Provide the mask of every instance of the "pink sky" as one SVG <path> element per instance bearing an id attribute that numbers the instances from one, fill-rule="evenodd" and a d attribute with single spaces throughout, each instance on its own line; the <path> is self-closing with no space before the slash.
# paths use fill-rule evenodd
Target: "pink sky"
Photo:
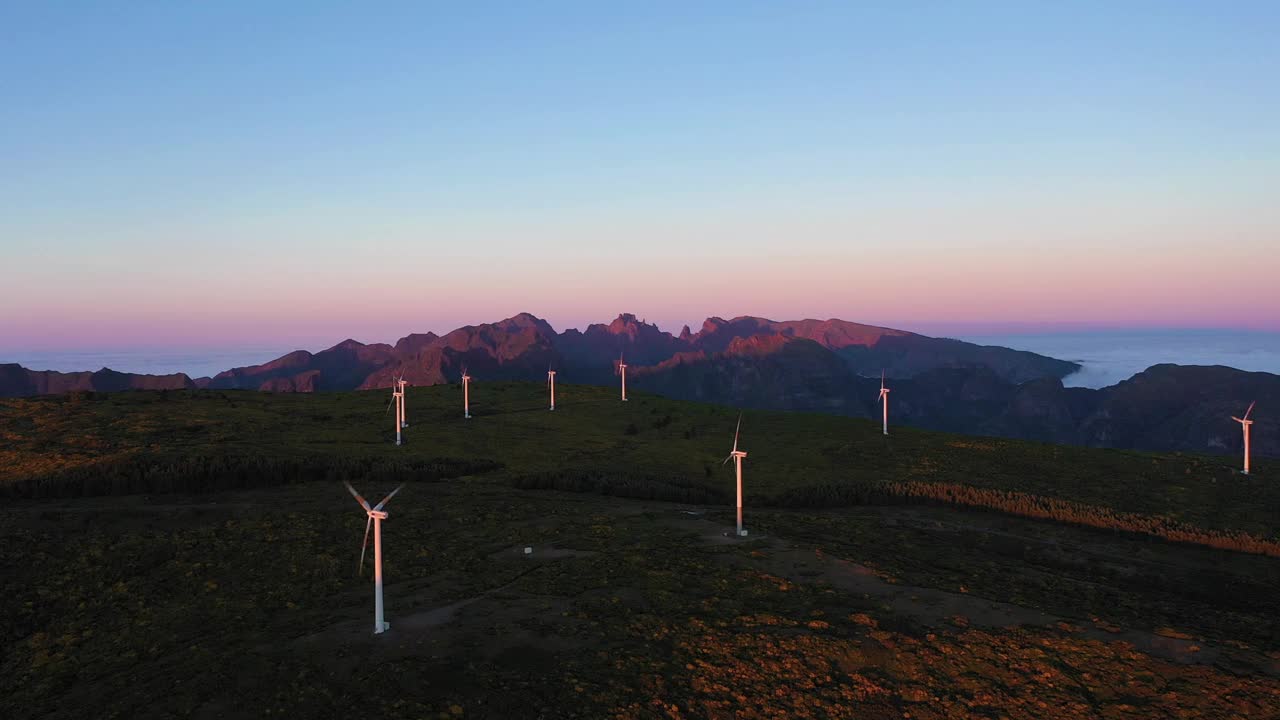
<path id="1" fill-rule="evenodd" d="M 799 11 L 784 3 L 693 3 L 626 10 L 511 6 L 500 13 L 414 3 L 395 12 L 308 7 L 309 32 L 298 32 L 294 9 L 266 4 L 147 4 L 131 9 L 22 2 L 1 50 L 6 106 L 0 117 L 0 349 L 327 345 L 347 337 L 375 342 L 533 311 L 562 329 L 633 312 L 673 331 L 711 315 L 839 318 L 903 328 L 1202 327 L 1280 330 L 1280 64 L 1273 7 L 1086 8 L 1040 3 L 936 4 L 926 13 L 898 4 L 832 3 Z"/>
<path id="2" fill-rule="evenodd" d="M 696 328 L 705 316 L 759 315 L 779 319 L 832 317 L 930 332 L 1011 328 L 1033 330 L 1060 327 L 1211 327 L 1280 330 L 1280 286 L 1267 281 L 1266 263 L 1248 264 L 1248 257 L 1226 255 L 1205 258 L 1171 252 L 1129 266 L 1096 262 L 1085 252 L 1051 258 L 1028 255 L 995 261 L 954 257 L 948 262 L 863 262 L 841 256 L 710 259 L 684 266 L 634 262 L 626 273 L 617 273 L 609 262 L 583 262 L 577 268 L 533 262 L 486 269 L 484 287 L 467 287 L 461 280 L 464 262 L 452 265 L 452 273 L 421 272 L 408 268 L 346 280 L 302 274 L 270 278 L 247 272 L 233 288 L 218 289 L 197 275 L 149 284 L 141 277 L 109 286 L 63 288 L 31 302 L 16 298 L 20 310 L 0 317 L 3 346 L 45 349 L 145 346 L 172 347 L 279 345 L 321 347 L 351 336 L 366 342 L 389 342 L 410 332 L 445 331 L 461 325 L 492 321 L 526 310 L 547 319 L 558 329 L 608 321 L 620 312 L 633 312 L 675 333 L 685 322 Z"/>
<path id="3" fill-rule="evenodd" d="M 757 315 L 778 319 L 833 317 L 926 332 L 1082 327 L 1187 327 L 1280 330 L 1279 211 L 1244 212 L 1251 204 L 1206 208 L 1102 200 L 1065 209 L 1045 201 L 1012 203 L 990 200 L 934 204 L 925 213 L 894 205 L 819 212 L 800 207 L 750 209 L 711 207 L 712 212 L 621 223 L 606 215 L 513 217 L 501 221 L 405 222 L 376 227 L 377 240 L 350 241 L 374 231 L 338 215 L 304 222 L 285 216 L 247 224 L 213 221 L 186 231 L 190 244 L 174 247 L 166 227 L 104 231 L 98 251 L 60 254 L 34 240 L 6 253 L 21 272 L 6 271 L 0 290 L 0 349 L 245 346 L 323 347 L 350 336 L 365 342 L 390 342 L 410 332 L 444 331 L 528 311 L 547 319 L 558 329 L 606 321 L 630 311 L 673 332 L 711 316 Z"/>

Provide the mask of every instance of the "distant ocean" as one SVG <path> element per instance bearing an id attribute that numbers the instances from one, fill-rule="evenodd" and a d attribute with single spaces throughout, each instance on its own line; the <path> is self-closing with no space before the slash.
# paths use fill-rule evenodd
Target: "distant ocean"
<path id="1" fill-rule="evenodd" d="M 1167 363 L 1229 366 L 1239 369 L 1280 374 L 1280 333 L 1221 331 L 1116 331 L 1105 331 L 991 335 L 961 335 L 958 339 L 988 345 L 1000 345 L 1082 363 L 1083 369 L 1063 380 L 1069 386 L 1097 388 L 1120 382 L 1156 363 Z M 298 347 L 253 347 L 249 348 L 211 350 L 155 349 L 132 351 L 27 352 L 0 350 L 0 363 L 15 362 L 34 370 L 83 371 L 105 367 L 124 372 L 159 374 L 186 372 L 190 377 L 211 376 L 223 370 L 268 362 Z"/>
<path id="2" fill-rule="evenodd" d="M 95 371 L 106 367 L 116 371 L 147 374 L 166 374 L 182 372 L 193 378 L 212 376 L 225 370 L 268 362 L 298 348 L 267 348 L 256 347 L 237 349 L 168 349 L 81 351 L 8 351 L 0 348 L 0 363 L 17 363 L 31 370 L 52 370 L 64 372 Z"/>
<path id="3" fill-rule="evenodd" d="M 1259 371 L 1280 374 L 1280 333 L 1202 330 L 1132 331 L 1117 330 L 1113 331 L 1067 332 L 1031 334 L 961 336 L 956 339 L 988 345 L 996 345 L 1033 352 L 1082 364 L 1082 369 L 1064 379 L 1066 386 L 1096 388 L 1116 384 L 1155 364 L 1168 363 L 1187 365 L 1222 365 L 1248 371 Z"/>

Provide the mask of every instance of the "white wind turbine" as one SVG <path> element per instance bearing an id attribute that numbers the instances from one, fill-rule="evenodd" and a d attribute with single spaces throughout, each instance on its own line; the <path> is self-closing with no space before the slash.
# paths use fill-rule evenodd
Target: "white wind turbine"
<path id="1" fill-rule="evenodd" d="M 1250 403 L 1250 405 L 1242 418 L 1232 417 L 1232 419 L 1242 425 L 1244 448 L 1244 455 L 1243 474 L 1249 474 L 1250 468 L 1250 427 L 1254 421 L 1249 418 L 1256 401 Z"/>
<path id="2" fill-rule="evenodd" d="M 626 370 L 627 366 L 624 361 L 624 355 L 620 351 L 620 356 L 617 367 L 617 374 L 620 374 L 621 378 L 621 401 L 627 401 L 626 390 Z"/>
<path id="3" fill-rule="evenodd" d="M 469 384 L 471 380 L 471 376 L 467 372 L 466 366 L 464 366 L 461 377 L 464 393 L 464 418 L 469 420 L 471 416 L 469 412 Z"/>
<path id="4" fill-rule="evenodd" d="M 742 478 L 742 466 L 743 460 L 748 454 L 744 451 L 738 450 L 738 441 L 742 417 L 740 413 L 737 425 L 733 447 L 730 454 L 726 457 L 722 465 L 727 464 L 730 459 L 734 460 L 736 473 L 736 535 L 746 537 L 747 533 L 743 528 L 743 501 Z"/>
<path id="5" fill-rule="evenodd" d="M 393 387 L 393 394 L 391 402 L 389 403 L 385 412 L 390 412 L 394 404 L 396 412 L 394 422 L 396 437 L 396 446 L 402 445 L 401 431 L 404 426 L 403 421 L 403 388 L 399 379 Z"/>
<path id="6" fill-rule="evenodd" d="M 548 381 L 548 386 L 550 394 L 550 410 L 555 411 L 555 379 L 556 371 L 553 370 L 550 362 L 549 364 L 547 375 Z"/>
<path id="7" fill-rule="evenodd" d="M 407 384 L 402 374 L 396 382 L 399 390 L 400 398 L 400 422 L 402 428 L 407 428 L 407 417 L 406 398 L 405 387 Z"/>
<path id="8" fill-rule="evenodd" d="M 359 570 L 362 576 L 363 561 L 368 542 L 370 526 L 372 525 L 374 540 L 375 619 L 374 626 L 374 633 L 379 634 L 389 629 L 389 623 L 384 621 L 381 532 L 381 523 L 390 515 L 382 509 L 390 499 L 405 486 L 400 485 L 375 506 L 371 507 L 363 497 L 345 480 L 344 485 L 366 512 L 368 517 L 361 555 Z"/>
<path id="9" fill-rule="evenodd" d="M 887 400 L 890 389 L 885 386 L 885 377 L 883 369 L 882 371 L 882 381 L 879 394 L 877 401 L 883 403 L 883 413 L 882 430 L 884 435 L 888 435 L 887 426 L 888 415 Z"/>

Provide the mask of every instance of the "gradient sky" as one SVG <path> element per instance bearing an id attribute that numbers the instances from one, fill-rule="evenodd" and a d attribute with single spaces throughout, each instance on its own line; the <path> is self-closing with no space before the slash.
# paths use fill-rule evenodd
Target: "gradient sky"
<path id="1" fill-rule="evenodd" d="M 8 3 L 0 7 L 0 348 L 255 345 L 324 347 L 347 336 L 373 342 L 533 311 L 562 329 L 632 311 L 673 330 L 711 314 L 841 318 L 908 328 L 1203 327 L 1280 328 L 1280 2 L 1134 2 L 638 3 L 359 3 Z"/>

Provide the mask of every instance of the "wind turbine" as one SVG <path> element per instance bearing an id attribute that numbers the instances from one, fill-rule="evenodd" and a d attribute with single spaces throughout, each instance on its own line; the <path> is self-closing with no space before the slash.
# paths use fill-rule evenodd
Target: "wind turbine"
<path id="1" fill-rule="evenodd" d="M 882 371 L 882 381 L 879 394 L 877 401 L 883 403 L 883 414 L 882 429 L 884 435 L 888 435 L 887 426 L 888 415 L 887 400 L 890 389 L 885 386 L 885 377 L 883 369 Z"/>
<path id="2" fill-rule="evenodd" d="M 1243 474 L 1248 475 L 1250 468 L 1250 427 L 1254 421 L 1248 418 L 1256 402 L 1255 401 L 1250 404 L 1242 419 L 1232 416 L 1232 419 L 1242 425 L 1244 445 L 1244 455 Z"/>
<path id="3" fill-rule="evenodd" d="M 736 535 L 745 537 L 747 533 L 743 528 L 742 460 L 748 455 L 745 451 L 738 450 L 738 441 L 742 417 L 740 413 L 737 425 L 733 447 L 730 454 L 726 457 L 722 465 L 727 464 L 730 459 L 734 460 L 736 473 L 736 506 L 737 524 Z"/>
<path id="4" fill-rule="evenodd" d="M 469 412 L 469 383 L 471 379 L 464 365 L 461 378 L 464 392 L 464 418 L 468 419 L 472 418 Z"/>
<path id="5" fill-rule="evenodd" d="M 400 399 L 400 422 L 402 428 L 407 428 L 406 398 L 405 391 L 405 387 L 407 384 L 402 374 L 396 382 L 399 389 Z"/>
<path id="6" fill-rule="evenodd" d="M 403 412 L 402 404 L 403 394 L 402 386 L 398 382 L 393 388 L 393 394 L 391 402 L 389 403 L 385 412 L 390 412 L 393 404 L 396 410 L 395 419 L 396 445 L 400 446 L 402 442 L 401 436 Z"/>
<path id="7" fill-rule="evenodd" d="M 620 356 L 617 367 L 617 374 L 620 374 L 621 378 L 621 401 L 627 401 L 626 390 L 626 370 L 627 366 L 624 361 L 623 353 L 620 352 Z"/>
<path id="8" fill-rule="evenodd" d="M 365 535 L 362 547 L 359 571 L 361 575 L 365 553 L 367 546 L 370 527 L 372 525 L 374 540 L 375 619 L 374 626 L 374 634 L 380 634 L 389 629 L 389 623 L 384 621 L 381 532 L 381 522 L 390 516 L 383 509 L 387 502 L 405 486 L 402 484 L 394 490 L 375 506 L 371 507 L 363 497 L 345 480 L 344 485 L 366 512 L 368 517 Z"/>
<path id="9" fill-rule="evenodd" d="M 548 380 L 548 386 L 550 393 L 550 410 L 555 411 L 555 379 L 556 371 L 553 370 L 550 361 L 547 374 Z"/>

